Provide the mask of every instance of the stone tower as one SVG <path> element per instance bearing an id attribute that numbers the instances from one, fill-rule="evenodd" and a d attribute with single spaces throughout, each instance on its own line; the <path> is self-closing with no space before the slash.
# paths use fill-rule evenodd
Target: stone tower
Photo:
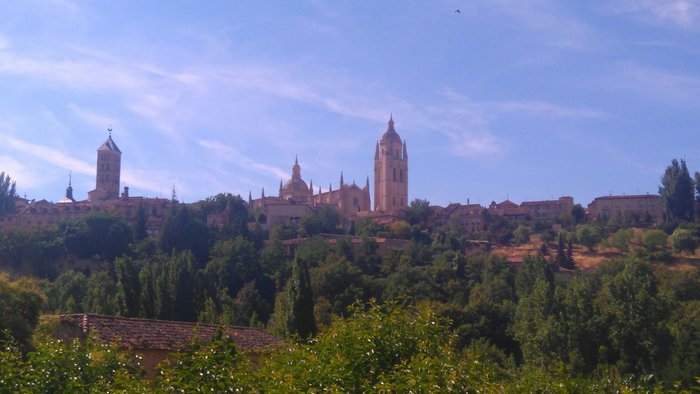
<path id="1" fill-rule="evenodd" d="M 381 140 L 376 144 L 375 153 L 374 192 L 374 211 L 391 213 L 400 210 L 406 207 L 408 203 L 408 158 L 406 144 L 395 130 L 393 116 L 389 119 L 387 131 L 382 136 Z"/>
<path id="2" fill-rule="evenodd" d="M 88 193 L 88 201 L 95 201 L 115 199 L 119 197 L 120 174 L 121 158 L 121 152 L 112 139 L 111 133 L 111 129 L 109 129 L 110 134 L 107 140 L 97 149 L 96 189 Z"/>

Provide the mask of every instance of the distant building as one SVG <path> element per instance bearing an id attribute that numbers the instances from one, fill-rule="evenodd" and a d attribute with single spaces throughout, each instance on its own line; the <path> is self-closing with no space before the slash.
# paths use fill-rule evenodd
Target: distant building
<path id="1" fill-rule="evenodd" d="M 445 231 L 456 226 L 462 231 L 468 234 L 478 235 L 482 233 L 484 225 L 484 214 L 485 210 L 480 204 L 468 204 L 464 205 L 457 203 L 451 203 L 447 207 L 431 206 L 432 213 L 429 220 L 428 227 L 431 228 Z"/>
<path id="2" fill-rule="evenodd" d="M 88 193 L 88 201 L 93 202 L 119 198 L 121 157 L 122 153 L 112 139 L 111 130 L 108 139 L 97 149 L 97 155 L 96 188 Z"/>
<path id="3" fill-rule="evenodd" d="M 574 201 L 573 197 L 567 196 L 563 196 L 555 200 L 531 201 L 521 202 L 520 207 L 526 209 L 530 220 L 534 221 L 539 220 L 555 221 L 567 217 L 571 216 L 574 205 Z"/>
<path id="4" fill-rule="evenodd" d="M 110 128 L 110 135 L 97 151 L 96 188 L 89 192 L 87 200 L 76 200 L 73 193 L 72 182 L 70 178 L 63 198 L 55 204 L 46 200 L 35 201 L 22 198 L 16 198 L 15 213 L 0 215 L 0 229 L 14 229 L 18 228 L 54 226 L 61 222 L 96 212 L 108 212 L 124 220 L 130 224 L 135 224 L 141 209 L 146 217 L 146 230 L 148 235 L 157 235 L 163 222 L 169 211 L 170 200 L 158 198 L 134 197 L 129 196 L 129 187 L 124 187 L 123 192 L 119 196 L 121 160 L 122 153 L 112 138 Z"/>
<path id="5" fill-rule="evenodd" d="M 345 182 L 342 171 L 338 188 L 334 189 L 332 183 L 325 192 L 319 187 L 317 192 L 314 191 L 313 180 L 308 183 L 301 177 L 301 168 L 297 158 L 292 168 L 292 177 L 285 182 L 281 181 L 277 196 L 265 196 L 263 188 L 260 198 L 254 199 L 250 193 L 248 202 L 251 208 L 263 210 L 266 220 L 262 227 L 269 229 L 275 223 L 297 223 L 301 217 L 310 213 L 320 206 L 332 206 L 348 220 L 353 221 L 359 217 L 369 217 L 374 220 L 390 222 L 398 220 L 398 214 L 408 206 L 408 158 L 406 145 L 395 130 L 393 117 L 390 117 L 387 129 L 375 146 L 374 212 L 371 206 L 369 176 L 362 187 L 353 182 L 349 183 Z M 213 217 L 212 222 L 218 221 Z"/>
<path id="6" fill-rule="evenodd" d="M 606 221 L 611 220 L 621 223 L 632 223 L 641 222 L 660 223 L 663 219 L 662 203 L 660 195 L 653 195 L 648 194 L 642 195 L 603 196 L 595 198 L 588 206 L 587 214 L 589 219 L 593 221 L 600 220 Z"/>
<path id="7" fill-rule="evenodd" d="M 382 136 L 381 140 L 376 145 L 375 150 L 374 183 L 374 211 L 379 212 L 395 212 L 403 209 L 408 206 L 408 159 L 406 143 L 402 141 L 394 126 L 393 117 L 390 117 L 387 130 Z"/>

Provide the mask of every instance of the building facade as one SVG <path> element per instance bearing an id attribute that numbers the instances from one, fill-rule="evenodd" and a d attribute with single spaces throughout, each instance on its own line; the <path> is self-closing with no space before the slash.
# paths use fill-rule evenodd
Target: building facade
<path id="1" fill-rule="evenodd" d="M 622 224 L 645 223 L 653 224 L 660 223 L 663 219 L 663 214 L 661 197 L 658 195 L 640 195 L 604 196 L 595 198 L 588 206 L 587 213 L 589 220 L 598 221 L 605 221 L 612 220 Z"/>
<path id="2" fill-rule="evenodd" d="M 382 136 L 381 140 L 376 144 L 375 151 L 374 182 L 374 212 L 385 213 L 397 212 L 405 208 L 408 204 L 408 158 L 406 144 L 395 130 L 393 116 L 389 119 L 387 131 Z"/>
<path id="3" fill-rule="evenodd" d="M 108 139 L 97 149 L 97 155 L 96 188 L 88 193 L 88 200 L 92 202 L 114 199 L 119 197 L 120 183 L 120 177 L 121 157 L 122 153 L 112 139 L 111 130 Z"/>

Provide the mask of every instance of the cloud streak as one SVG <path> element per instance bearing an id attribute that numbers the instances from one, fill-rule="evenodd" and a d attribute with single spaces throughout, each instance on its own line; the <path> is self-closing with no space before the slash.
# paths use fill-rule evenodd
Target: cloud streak
<path id="1" fill-rule="evenodd" d="M 218 141 L 201 139 L 197 141 L 199 145 L 218 157 L 228 162 L 235 164 L 240 167 L 258 173 L 269 176 L 273 176 L 278 179 L 283 179 L 289 177 L 288 173 L 276 167 L 255 161 L 244 155 L 234 148 L 224 144 Z"/>

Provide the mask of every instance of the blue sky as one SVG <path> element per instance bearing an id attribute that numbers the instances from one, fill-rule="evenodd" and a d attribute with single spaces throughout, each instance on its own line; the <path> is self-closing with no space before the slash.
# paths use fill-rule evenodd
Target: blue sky
<path id="1" fill-rule="evenodd" d="M 373 171 L 374 147 L 392 113 L 399 133 L 407 141 L 409 158 L 409 198 L 426 198 L 436 204 L 501 201 L 508 197 L 517 202 L 570 195 L 585 206 L 597 195 L 657 193 L 660 175 L 673 158 L 686 158 L 690 171 L 700 171 L 700 0 L 612 0 L 604 2 L 531 0 L 437 1 L 118 1 L 0 1 L 0 169 L 16 180 L 19 193 L 35 199 L 61 200 L 71 171 L 76 198 L 84 199 L 94 187 L 96 151 L 112 125 L 114 139 L 122 151 L 122 186 L 129 186 L 133 195 L 169 197 L 174 184 L 180 200 L 191 202 L 222 192 L 258 196 L 263 186 L 269 195 L 276 193 L 281 178 L 288 178 L 297 154 L 304 179 L 326 190 L 331 182 L 336 188 L 341 174 L 362 184 Z"/>

